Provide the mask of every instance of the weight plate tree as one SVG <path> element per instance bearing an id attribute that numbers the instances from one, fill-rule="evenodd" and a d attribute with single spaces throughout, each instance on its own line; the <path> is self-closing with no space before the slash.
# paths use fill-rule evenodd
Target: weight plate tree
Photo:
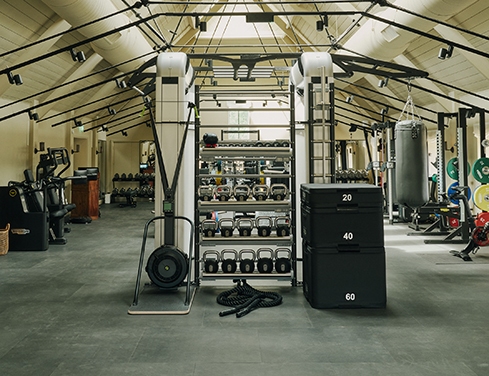
<path id="1" fill-rule="evenodd" d="M 481 185 L 474 191 L 473 200 L 475 205 L 480 209 L 484 211 L 489 211 L 489 185 Z"/>

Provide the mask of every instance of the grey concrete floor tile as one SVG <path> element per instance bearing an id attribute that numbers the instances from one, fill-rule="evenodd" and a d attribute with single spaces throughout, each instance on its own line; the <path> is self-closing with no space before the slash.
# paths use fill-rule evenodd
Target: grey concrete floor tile
<path id="1" fill-rule="evenodd" d="M 278 307 L 257 310 L 242 318 L 218 316 L 219 311 L 227 308 L 216 304 L 217 293 L 232 288 L 230 281 L 219 287 L 204 284 L 197 291 L 191 312 L 187 315 L 166 315 L 133 316 L 126 313 L 132 302 L 144 224 L 151 216 L 152 203 L 140 203 L 136 209 L 121 209 L 114 205 L 103 205 L 101 218 L 87 225 L 73 225 L 66 246 L 51 246 L 47 252 L 12 252 L 0 258 L 0 375 L 122 375 L 126 374 L 163 375 L 298 375 L 371 375 L 402 376 L 446 375 L 489 376 L 489 345 L 488 252 L 483 248 L 470 265 L 448 255 L 449 246 L 424 246 L 422 237 L 406 237 L 408 230 L 406 225 L 386 226 L 387 304 L 386 309 L 349 309 L 319 310 L 311 308 L 303 296 L 301 287 L 294 288 L 283 284 L 255 288 L 281 292 L 285 301 Z M 147 256 L 153 251 L 153 237 L 148 239 Z M 143 271 L 143 281 L 148 281 L 147 275 Z"/>

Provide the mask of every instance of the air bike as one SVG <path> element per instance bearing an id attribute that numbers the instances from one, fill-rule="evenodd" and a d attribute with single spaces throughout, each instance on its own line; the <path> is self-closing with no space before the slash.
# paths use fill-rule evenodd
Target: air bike
<path id="1" fill-rule="evenodd" d="M 473 261 L 469 255 L 471 253 L 475 254 L 481 246 L 485 246 L 489 244 L 489 222 L 486 222 L 484 226 L 476 226 L 475 219 L 470 210 L 468 199 L 464 192 L 469 187 L 461 186 L 453 186 L 454 193 L 451 197 L 451 199 L 460 200 L 463 204 L 466 211 L 469 227 L 471 233 L 468 244 L 462 251 L 451 250 L 450 253 L 461 258 L 465 261 Z"/>
<path id="2" fill-rule="evenodd" d="M 191 284 L 191 271 L 193 248 L 194 225 L 192 221 L 185 216 L 175 216 L 175 194 L 182 163 L 185 143 L 186 141 L 192 112 L 195 108 L 195 104 L 189 103 L 189 111 L 173 177 L 170 185 L 165 167 L 150 99 L 144 96 L 145 107 L 149 110 L 151 122 L 164 197 L 163 204 L 163 215 L 154 217 L 145 224 L 138 269 L 137 278 L 133 302 L 128 314 L 185 314 L 189 313 L 195 292 L 195 288 Z M 145 250 L 149 226 L 154 222 L 164 219 L 164 244 L 154 250 L 149 257 L 145 268 L 151 282 L 141 290 L 141 279 L 145 256 Z M 190 225 L 189 251 L 187 255 L 175 246 L 175 226 L 176 220 L 183 220 Z M 187 277 L 185 299 L 182 298 L 178 291 L 179 287 L 183 286 L 186 275 Z M 160 293 L 165 293 L 165 298 L 163 302 Z M 140 296 L 145 298 L 140 302 Z"/>

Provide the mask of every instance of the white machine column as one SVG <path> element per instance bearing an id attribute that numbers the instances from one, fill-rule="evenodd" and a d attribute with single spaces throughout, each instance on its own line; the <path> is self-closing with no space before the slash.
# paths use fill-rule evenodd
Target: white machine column
<path id="1" fill-rule="evenodd" d="M 191 110 L 187 105 L 194 100 L 194 88 L 192 82 L 193 70 L 185 53 L 177 53 L 169 52 L 160 54 L 157 59 L 155 120 L 157 133 L 160 144 L 164 164 L 170 187 L 173 180 L 187 119 Z M 184 151 L 181 169 L 177 182 L 175 196 L 175 216 L 184 216 L 191 219 L 194 213 L 194 139 L 193 113 L 192 115 Z M 175 221 L 175 244 L 179 249 L 188 253 L 187 249 L 190 241 L 190 228 L 182 221 Z M 156 162 L 155 195 L 155 216 L 163 215 L 163 202 L 165 197 L 160 176 L 160 166 Z M 155 228 L 155 249 L 164 243 L 164 221 L 158 221 Z"/>

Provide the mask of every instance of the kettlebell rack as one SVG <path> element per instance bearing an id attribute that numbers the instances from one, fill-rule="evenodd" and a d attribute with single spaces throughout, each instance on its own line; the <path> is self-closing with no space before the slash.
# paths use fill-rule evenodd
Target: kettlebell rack
<path id="1" fill-rule="evenodd" d="M 202 97 L 212 96 L 246 96 L 251 101 L 263 101 L 265 96 L 285 96 L 289 105 L 278 108 L 248 108 L 244 111 L 288 111 L 291 117 L 287 123 L 262 125 L 246 124 L 247 128 L 286 128 L 290 136 L 288 140 L 267 140 L 271 146 L 265 146 L 265 142 L 253 143 L 246 140 L 237 144 L 231 144 L 220 139 L 215 147 L 208 147 L 201 141 L 204 134 L 213 128 L 218 129 L 236 126 L 223 124 L 209 125 L 205 118 L 206 111 L 213 111 L 213 108 L 198 108 L 201 118 L 195 120 L 195 222 L 198 228 L 195 234 L 195 284 L 199 285 L 201 281 L 232 279 L 270 279 L 282 281 L 290 281 L 293 286 L 297 285 L 296 227 L 295 223 L 296 207 L 295 138 L 294 87 L 287 91 L 268 91 L 254 90 L 232 91 L 210 91 L 200 92 L 196 87 L 196 96 L 195 103 L 200 104 Z M 280 182 L 274 186 L 288 186 L 288 194 L 284 197 L 271 195 L 273 182 Z M 208 167 L 216 164 L 222 166 L 218 175 L 212 174 Z M 213 189 L 214 194 L 210 200 L 207 192 L 205 198 L 198 195 L 203 186 L 208 193 Z M 249 227 L 252 221 L 252 231 L 239 230 L 237 224 L 244 224 Z M 237 197 L 247 191 L 242 186 L 246 184 L 250 186 L 248 198 Z M 273 170 L 272 163 L 283 166 L 284 171 Z M 241 108 L 217 108 L 218 111 L 244 110 Z M 284 233 L 281 226 L 288 220 L 289 226 Z M 247 164 L 255 166 L 255 170 L 241 168 Z M 220 197 L 225 186 L 226 197 Z M 234 187 L 238 187 L 239 193 L 235 196 Z M 205 228 L 216 229 L 215 231 L 204 231 Z M 200 125 L 203 118 L 205 125 Z M 265 195 L 260 197 L 257 193 Z"/>

